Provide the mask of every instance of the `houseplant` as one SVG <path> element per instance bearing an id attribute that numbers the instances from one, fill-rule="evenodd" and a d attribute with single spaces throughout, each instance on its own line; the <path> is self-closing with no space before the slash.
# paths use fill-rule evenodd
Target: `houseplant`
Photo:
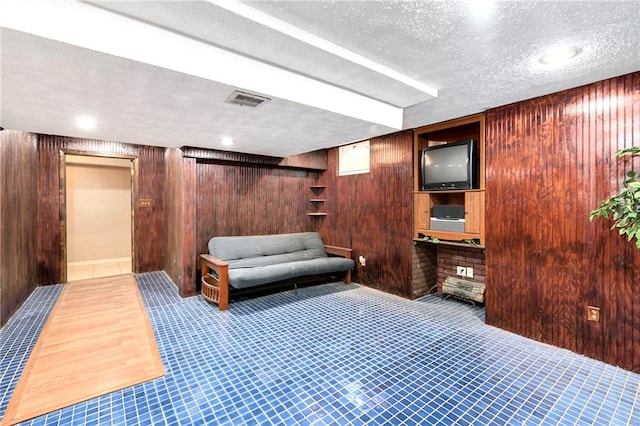
<path id="1" fill-rule="evenodd" d="M 635 238 L 635 244 L 640 250 L 640 173 L 633 170 L 626 172 L 626 178 L 623 182 L 623 186 L 619 193 L 601 202 L 599 207 L 590 213 L 590 220 L 592 221 L 597 218 L 612 219 L 613 223 L 611 229 L 617 228 L 620 235 L 626 235 L 628 242 Z M 640 156 L 640 146 L 620 150 L 616 152 L 616 157 L 619 158 L 627 155 L 636 156 Z"/>

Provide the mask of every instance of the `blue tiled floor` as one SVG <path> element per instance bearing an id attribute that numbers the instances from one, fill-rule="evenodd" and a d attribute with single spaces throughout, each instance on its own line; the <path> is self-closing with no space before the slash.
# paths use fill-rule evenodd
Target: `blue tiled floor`
<path id="1" fill-rule="evenodd" d="M 106 425 L 197 424 L 352 425 L 438 424 L 447 425 L 640 425 L 640 376 L 564 350 L 541 344 L 483 324 L 485 311 L 463 303 L 432 296 L 413 302 L 360 286 L 337 283 L 304 288 L 295 295 L 292 291 L 231 303 L 229 311 L 222 313 L 198 296 L 182 300 L 163 272 L 136 275 L 167 372 L 165 377 L 84 402 L 26 422 L 33 425 L 102 424 Z M 39 287 L 0 333 L 0 417 L 6 407 L 29 353 L 60 290 L 60 286 Z"/>

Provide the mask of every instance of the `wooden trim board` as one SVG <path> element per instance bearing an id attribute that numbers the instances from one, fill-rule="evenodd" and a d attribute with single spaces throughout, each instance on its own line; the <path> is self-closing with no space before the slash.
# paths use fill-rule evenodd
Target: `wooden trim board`
<path id="1" fill-rule="evenodd" d="M 118 276 L 79 281 L 66 284 L 45 325 L 25 367 L 2 420 L 2 426 L 15 424 L 79 402 L 163 376 L 165 372 L 142 299 L 133 275 Z"/>

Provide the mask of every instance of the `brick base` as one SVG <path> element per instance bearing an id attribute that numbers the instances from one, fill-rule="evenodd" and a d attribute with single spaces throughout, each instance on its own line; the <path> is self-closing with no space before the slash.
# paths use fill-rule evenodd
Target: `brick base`
<path id="1" fill-rule="evenodd" d="M 437 256 L 437 278 L 438 290 L 440 291 L 444 280 L 449 276 L 456 276 L 456 266 L 473 267 L 474 278 L 464 278 L 469 281 L 485 283 L 485 249 L 474 247 L 449 246 L 442 244 L 438 245 Z"/>

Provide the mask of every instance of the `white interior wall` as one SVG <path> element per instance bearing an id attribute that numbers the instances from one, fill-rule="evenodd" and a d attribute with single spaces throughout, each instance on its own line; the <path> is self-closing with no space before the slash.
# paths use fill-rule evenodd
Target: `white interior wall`
<path id="1" fill-rule="evenodd" d="M 108 158 L 66 155 L 66 161 L 67 263 L 112 259 L 131 258 L 131 160 Z"/>

